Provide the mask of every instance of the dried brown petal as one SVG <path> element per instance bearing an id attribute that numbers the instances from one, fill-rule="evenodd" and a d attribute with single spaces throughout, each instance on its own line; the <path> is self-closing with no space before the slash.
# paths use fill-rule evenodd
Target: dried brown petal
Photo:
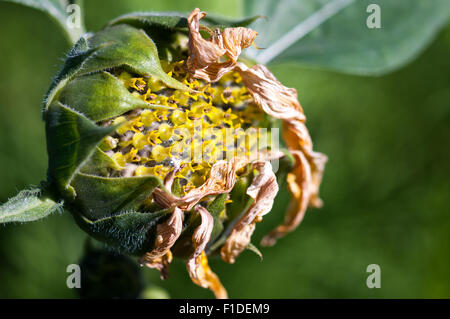
<path id="1" fill-rule="evenodd" d="M 163 183 L 165 188 L 170 191 L 172 188 L 173 183 L 175 178 L 175 176 L 180 170 L 186 166 L 186 164 L 182 164 L 182 165 L 173 169 L 165 176 L 164 181 Z"/>
<path id="2" fill-rule="evenodd" d="M 311 190 L 311 168 L 304 154 L 300 151 L 290 151 L 296 160 L 295 166 L 291 172 L 287 175 L 288 188 L 292 196 L 283 224 L 279 226 L 265 236 L 261 242 L 261 246 L 273 246 L 276 242 L 277 239 L 296 229 L 302 220 L 308 206 Z"/>
<path id="3" fill-rule="evenodd" d="M 312 151 L 312 142 L 308 131 L 305 125 L 305 117 L 302 108 L 299 103 L 296 90 L 282 85 L 268 69 L 262 65 L 256 65 L 250 68 L 238 62 L 237 67 L 242 77 L 243 82 L 251 94 L 255 102 L 263 111 L 272 116 L 283 120 L 283 136 L 288 148 L 292 153 L 297 152 L 302 153 L 301 158 L 298 154 L 296 157 L 296 166 L 301 168 L 294 169 L 294 173 L 289 175 L 291 192 L 298 188 L 300 190 L 295 193 L 302 193 L 301 198 L 301 202 L 291 203 L 284 224 L 277 228 L 274 232 L 270 234 L 263 240 L 263 244 L 268 245 L 274 244 L 276 239 L 288 232 L 296 228 L 302 219 L 306 210 L 308 204 L 315 207 L 320 207 L 322 203 L 318 195 L 320 185 L 324 168 L 327 158 L 324 154 L 319 153 Z M 305 177 L 307 174 L 309 178 Z"/>
<path id="4" fill-rule="evenodd" d="M 214 294 L 217 299 L 227 299 L 228 295 L 226 290 L 220 281 L 218 277 L 211 269 L 208 263 L 207 257 L 204 251 L 203 251 L 198 258 L 199 267 L 196 272 L 199 274 L 200 281 L 197 283 L 194 279 L 193 282 L 204 288 L 209 288 Z"/>
<path id="5" fill-rule="evenodd" d="M 158 188 L 154 191 L 153 195 L 156 202 L 163 207 L 171 207 L 176 206 L 181 208 L 184 210 L 189 210 L 199 202 L 205 196 L 221 194 L 222 193 L 229 192 L 234 185 L 236 178 L 236 171 L 242 167 L 242 162 L 237 160 L 228 162 L 223 160 L 217 162 L 211 167 L 210 176 L 204 184 L 197 188 L 193 189 L 181 198 L 179 198 L 165 191 Z"/>
<path id="6" fill-rule="evenodd" d="M 319 190 L 325 166 L 328 159 L 326 155 L 312 150 L 312 142 L 307 129 L 303 122 L 293 121 L 288 123 L 284 123 L 283 132 L 283 137 L 286 144 L 290 150 L 301 150 L 307 159 L 311 170 L 311 177 L 309 205 L 318 208 L 322 206 L 322 202 L 319 196 Z"/>
<path id="7" fill-rule="evenodd" d="M 199 32 L 200 28 L 200 20 L 207 15 L 197 8 L 188 16 L 189 38 L 189 56 L 186 64 L 187 68 L 193 77 L 202 79 L 211 82 L 217 81 L 226 73 L 234 69 L 237 59 L 243 49 L 250 46 L 257 34 L 256 32 L 250 29 L 240 27 L 238 28 L 227 28 L 221 33 L 219 29 L 216 29 L 209 39 L 204 39 Z M 228 57 L 228 61 L 218 61 L 226 55 Z"/>
<path id="8" fill-rule="evenodd" d="M 211 37 L 211 40 L 207 40 L 203 38 L 199 31 L 200 24 L 199 21 L 206 16 L 206 13 L 196 8 L 187 18 L 189 30 L 189 51 L 188 68 L 191 69 L 191 67 L 201 69 L 217 61 L 220 57 L 224 55 L 226 51 L 222 46 L 222 41 L 217 41 L 219 37 Z"/>
<path id="9" fill-rule="evenodd" d="M 157 232 L 154 249 L 142 256 L 140 262 L 150 268 L 156 268 L 160 270 L 163 277 L 168 273 L 165 270 L 165 275 L 162 270 L 166 269 L 171 260 L 170 248 L 172 247 L 180 235 L 182 230 L 183 211 L 177 207 L 175 207 L 173 213 L 168 219 L 169 220 L 157 225 Z"/>
<path id="10" fill-rule="evenodd" d="M 288 120 L 297 120 L 304 121 L 305 117 L 302 109 L 298 101 L 296 89 L 288 88 L 281 84 L 269 70 L 264 66 L 259 64 L 249 68 L 242 63 L 237 63 L 237 68 L 241 74 L 243 83 L 247 88 L 251 94 L 256 104 L 265 112 L 269 115 L 278 118 Z"/>
<path id="11" fill-rule="evenodd" d="M 231 191 L 236 181 L 236 172 L 247 163 L 236 159 L 229 162 L 225 161 L 217 161 L 211 168 L 209 177 L 205 183 L 199 187 L 192 190 L 185 195 L 182 199 L 183 206 L 187 206 L 187 211 L 205 196 L 222 194 Z"/>
<path id="12" fill-rule="evenodd" d="M 204 288 L 208 288 L 212 290 L 218 299 L 228 298 L 226 291 L 220 282 L 217 276 L 210 268 L 208 264 L 206 255 L 205 255 L 204 250 L 210 238 L 214 223 L 213 218 L 207 210 L 201 206 L 197 206 L 196 211 L 201 215 L 201 223 L 194 232 L 192 238 L 194 250 L 187 262 L 187 270 L 193 282 L 198 285 Z"/>
<path id="13" fill-rule="evenodd" d="M 265 152 L 254 152 L 248 157 L 235 157 L 229 161 L 220 160 L 212 165 L 210 172 L 210 176 L 200 187 L 193 189 L 181 198 L 175 196 L 167 191 L 157 188 L 153 191 L 153 197 L 158 204 L 164 208 L 179 207 L 185 210 L 189 210 L 199 202 L 203 198 L 210 195 L 216 195 L 230 192 L 236 181 L 236 172 L 247 164 L 259 159 L 263 161 L 271 160 L 285 156 L 281 151 L 267 151 Z"/>
<path id="14" fill-rule="evenodd" d="M 178 199 L 178 198 L 167 191 L 160 188 L 155 188 L 152 194 L 152 195 L 154 199 L 157 204 L 164 208 L 168 208 L 176 206 L 175 204 Z"/>
<path id="15" fill-rule="evenodd" d="M 168 172 L 164 179 L 164 187 L 169 190 L 173 187 L 172 186 L 177 170 L 176 169 L 172 169 L 169 173 Z"/>
<path id="16" fill-rule="evenodd" d="M 252 44 L 256 37 L 258 33 L 252 29 L 241 27 L 235 28 L 225 28 L 222 34 L 223 47 L 225 48 L 227 57 L 232 61 L 236 62 L 242 50 L 248 47 Z"/>
<path id="17" fill-rule="evenodd" d="M 279 188 L 277 183 L 275 174 L 273 173 L 271 164 L 268 162 L 254 162 L 253 167 L 260 172 L 254 179 L 247 190 L 247 194 L 255 200 L 246 213 L 241 217 L 233 228 L 230 235 L 221 250 L 221 255 L 223 260 L 229 263 L 234 263 L 236 258 L 250 243 L 251 237 L 255 228 L 255 223 L 261 220 L 263 215 L 267 214 L 272 208 L 273 202 Z"/>
<path id="18" fill-rule="evenodd" d="M 141 259 L 140 261 L 141 265 L 145 266 L 149 268 L 156 269 L 160 272 L 161 279 L 167 279 L 169 276 L 169 271 L 168 269 L 171 262 L 173 258 L 171 251 L 169 250 L 166 254 L 160 257 L 153 258 L 152 260 L 145 261 Z"/>

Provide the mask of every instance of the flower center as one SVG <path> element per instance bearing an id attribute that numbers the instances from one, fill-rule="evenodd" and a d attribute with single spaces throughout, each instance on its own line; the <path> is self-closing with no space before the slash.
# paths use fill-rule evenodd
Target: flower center
<path id="1" fill-rule="evenodd" d="M 178 195 L 183 195 L 190 190 L 203 184 L 208 177 L 212 165 L 219 160 L 227 160 L 235 156 L 246 156 L 257 150 L 261 132 L 255 128 L 263 126 L 264 114 L 254 103 L 251 96 L 242 82 L 239 74 L 233 71 L 225 75 L 217 83 L 210 83 L 192 78 L 183 67 L 184 61 L 163 64 L 166 73 L 194 90 L 190 92 L 172 89 L 155 77 L 135 77 L 124 70 L 116 70 L 112 72 L 121 80 L 131 93 L 136 95 L 145 101 L 161 108 L 145 109 L 137 109 L 107 121 L 104 125 L 119 125 L 114 133 L 104 139 L 100 146 L 105 153 L 113 159 L 116 165 L 110 169 L 110 176 L 138 176 L 153 175 L 164 179 L 170 171 L 176 170 L 174 184 L 179 188 Z"/>

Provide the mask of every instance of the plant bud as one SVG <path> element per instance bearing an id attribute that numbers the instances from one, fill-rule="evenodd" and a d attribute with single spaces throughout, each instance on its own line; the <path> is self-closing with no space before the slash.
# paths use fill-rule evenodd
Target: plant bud
<path id="1" fill-rule="evenodd" d="M 242 51 L 253 43 L 257 33 L 242 26 L 232 28 L 217 25 L 197 8 L 188 18 L 147 14 L 127 15 L 112 21 L 100 32 L 83 36 L 68 55 L 63 68 L 56 78 L 47 95 L 44 112 L 49 160 L 49 180 L 81 228 L 97 239 L 107 243 L 122 252 L 139 256 L 142 264 L 160 270 L 163 278 L 168 277 L 168 267 L 173 257 L 187 258 L 187 269 L 194 283 L 214 291 L 218 298 L 226 297 L 226 291 L 208 265 L 207 256 L 218 251 L 225 261 L 231 263 L 249 244 L 255 225 L 272 207 L 280 179 L 286 175 L 293 200 L 285 222 L 262 241 L 269 245 L 299 224 L 308 205 L 319 205 L 318 190 L 326 157 L 313 151 L 302 108 L 298 102 L 296 89 L 285 88 L 263 65 L 246 65 L 238 58 Z M 272 144 L 271 129 L 279 127 L 280 120 L 287 149 L 280 151 Z M 280 160 L 279 170 L 274 172 L 271 160 Z"/>

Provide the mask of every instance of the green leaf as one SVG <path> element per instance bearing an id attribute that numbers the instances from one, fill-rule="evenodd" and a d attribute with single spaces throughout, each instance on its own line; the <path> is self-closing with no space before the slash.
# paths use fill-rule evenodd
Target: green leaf
<path id="1" fill-rule="evenodd" d="M 225 210 L 227 198 L 228 198 L 228 193 L 223 193 L 225 194 L 220 194 L 216 196 L 216 197 L 207 207 L 207 209 L 212 216 L 215 217 L 220 217 L 220 214 Z"/>
<path id="2" fill-rule="evenodd" d="M 70 185 L 72 178 L 80 169 L 82 165 L 90 156 L 95 150 L 98 143 L 115 129 L 115 126 L 105 127 L 100 127 L 83 115 L 58 102 L 50 104 L 46 116 L 47 149 L 49 156 L 49 172 L 51 177 L 55 179 L 57 185 L 62 193 L 73 198 L 75 195 L 75 191 Z"/>
<path id="3" fill-rule="evenodd" d="M 143 29 L 147 31 L 153 28 L 169 30 L 171 31 L 174 30 L 181 31 L 187 29 L 187 21 L 186 16 L 181 13 L 173 12 L 136 12 L 123 15 L 109 22 L 110 26 L 123 24 L 127 24 L 136 28 Z"/>
<path id="4" fill-rule="evenodd" d="M 0 223 L 21 222 L 27 222 L 41 219 L 62 208 L 63 204 L 62 203 L 58 203 L 46 196 L 41 196 L 41 192 L 40 189 L 34 189 L 30 190 L 23 190 L 17 195 L 9 200 L 4 204 L 0 206 Z"/>
<path id="5" fill-rule="evenodd" d="M 157 49 L 153 41 L 148 37 L 144 31 L 127 25 L 117 25 L 108 27 L 87 39 L 90 47 L 100 47 L 95 54 L 86 59 L 78 72 L 78 75 L 95 72 L 116 67 L 125 67 L 136 73 L 145 76 L 156 76 L 167 85 L 172 88 L 184 90 L 188 89 L 185 85 L 166 74 L 162 68 L 160 62 Z"/>
<path id="6" fill-rule="evenodd" d="M 146 102 L 134 95 L 130 93 L 123 83 L 114 76 L 107 72 L 100 72 L 93 74 L 89 74 L 77 77 L 68 83 L 60 92 L 58 99 L 61 103 L 78 111 L 90 119 L 96 122 L 118 116 L 136 108 L 168 108 L 163 106 L 156 106 Z"/>
<path id="7" fill-rule="evenodd" d="M 123 212 L 97 220 L 91 220 L 81 214 L 74 212 L 73 215 L 78 225 L 89 234 L 96 239 L 106 243 L 127 254 L 140 255 L 151 250 L 153 246 L 156 235 L 156 225 L 163 220 L 171 211 L 167 210 L 162 211 L 153 213 L 143 213 L 135 211 L 131 211 Z"/>
<path id="8" fill-rule="evenodd" d="M 182 191 L 182 187 L 180 183 L 180 178 L 175 178 L 171 188 L 171 193 L 176 196 L 179 197 L 181 197 L 183 193 Z"/>
<path id="9" fill-rule="evenodd" d="M 76 207 L 87 217 L 94 220 L 112 215 L 119 211 L 135 210 L 139 209 L 143 202 L 150 196 L 154 189 L 162 184 L 161 180 L 153 176 L 108 178 L 79 173 L 74 178 L 71 184 L 76 190 Z"/>
<path id="10" fill-rule="evenodd" d="M 209 213 L 210 213 L 214 220 L 214 224 L 213 229 L 211 234 L 210 243 L 212 243 L 222 232 L 224 228 L 223 223 L 221 219 L 221 214 L 225 211 L 226 203 L 228 196 L 228 194 L 224 193 L 226 194 L 221 194 L 216 197 L 208 206 L 207 209 Z"/>
<path id="11" fill-rule="evenodd" d="M 136 13 L 125 14 L 111 21 L 108 25 L 126 24 L 149 31 L 155 28 L 160 29 L 182 31 L 187 31 L 188 27 L 187 20 L 189 13 L 169 12 L 134 12 Z M 237 20 L 208 13 L 208 14 L 205 18 L 201 20 L 201 24 L 214 28 L 237 27 L 244 27 L 249 25 L 260 17 L 256 16 Z"/>
<path id="12" fill-rule="evenodd" d="M 224 230 L 220 235 L 215 241 L 211 241 L 207 248 L 209 253 L 214 253 L 225 241 L 228 235 L 230 234 L 233 227 L 237 221 L 248 209 L 254 200 L 250 196 L 246 194 L 247 189 L 251 182 L 253 173 L 248 175 L 238 178 L 234 186 L 229 195 L 231 202 L 226 204 L 226 214 L 227 218 L 223 225 Z"/>
<path id="13" fill-rule="evenodd" d="M 306 0 L 302 1 L 290 0 L 251 0 L 245 2 L 245 15 L 259 14 L 266 15 L 268 19 L 258 21 L 252 26 L 260 33 L 256 43 L 266 49 L 258 51 L 254 50 L 249 52 L 251 57 L 263 64 L 270 62 L 297 62 L 308 65 L 362 75 L 378 75 L 397 69 L 413 59 L 427 46 L 439 30 L 447 24 L 450 11 L 450 0 L 379 0 L 375 2 L 370 0 Z M 366 22 L 373 11 L 366 12 L 371 3 L 379 4 L 381 15 L 381 28 L 368 28 Z"/>
<path id="14" fill-rule="evenodd" d="M 81 13 L 82 0 L 3 0 L 10 2 L 15 3 L 34 8 L 43 12 L 47 14 L 54 19 L 64 32 L 71 45 L 74 44 L 80 37 L 85 31 L 84 24 Z M 80 9 L 80 13 L 79 17 L 80 21 L 80 27 L 71 27 L 68 22 L 71 15 L 77 13 L 68 5 L 78 5 Z"/>
<path id="15" fill-rule="evenodd" d="M 226 205 L 227 220 L 230 221 L 227 225 L 228 226 L 237 220 L 238 217 L 244 213 L 253 202 L 254 200 L 246 193 L 248 188 L 250 185 L 253 178 L 253 174 L 249 174 L 248 176 L 244 176 L 238 179 L 230 193 L 230 198 L 231 202 Z"/>

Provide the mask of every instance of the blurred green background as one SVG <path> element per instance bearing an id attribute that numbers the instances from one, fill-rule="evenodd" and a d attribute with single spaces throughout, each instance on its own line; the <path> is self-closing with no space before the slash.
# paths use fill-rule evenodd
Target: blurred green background
<path id="1" fill-rule="evenodd" d="M 252 252 L 244 252 L 233 266 L 216 259 L 210 262 L 233 298 L 450 298 L 450 219 L 449 215 L 450 173 L 450 27 L 446 27 L 418 59 L 406 67 L 387 76 L 372 78 L 345 75 L 287 64 L 270 67 L 285 85 L 297 88 L 308 119 L 308 124 L 316 149 L 329 156 L 321 194 L 325 204 L 321 210 L 309 210 L 300 228 L 294 233 L 279 241 L 275 247 L 262 249 L 263 263 Z M 47 163 L 44 128 L 40 113 L 41 101 L 69 46 L 55 24 L 42 13 L 12 4 L 0 3 L 0 202 L 4 202 L 19 190 L 44 179 Z M 76 297 L 76 291 L 66 288 L 66 265 L 79 262 L 86 236 L 75 224 L 69 214 L 56 214 L 42 221 L 21 225 L 0 226 L 0 298 L 21 298 Z M 112 1 L 88 0 L 85 5 L 87 30 L 97 30 L 113 17 L 132 11 L 189 11 L 197 6 L 206 11 L 239 17 L 242 3 L 236 0 L 218 1 Z M 171 266 L 171 277 L 163 283 L 156 270 L 142 269 L 149 283 L 164 288 L 172 298 L 211 298 L 211 293 L 191 283 L 182 261 L 175 261 Z M 282 220 L 288 199 L 286 192 L 281 191 L 273 210 L 257 228 L 254 243 Z M 366 285 L 366 267 L 370 264 L 379 264 L 381 268 L 381 289 L 368 289 Z"/>

